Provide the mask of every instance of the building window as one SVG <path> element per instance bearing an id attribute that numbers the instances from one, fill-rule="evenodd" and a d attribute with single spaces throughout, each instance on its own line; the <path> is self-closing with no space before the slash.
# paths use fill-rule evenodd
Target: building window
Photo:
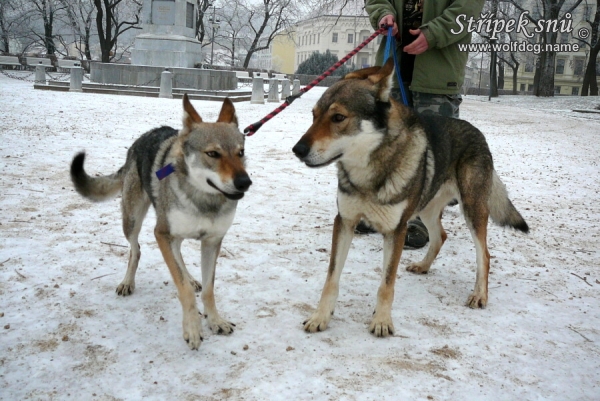
<path id="1" fill-rule="evenodd" d="M 584 67 L 584 59 L 578 58 L 574 60 L 574 64 L 573 71 L 574 69 L 573 75 L 577 76 L 581 76 L 583 75 Z"/>
<path id="2" fill-rule="evenodd" d="M 348 38 L 347 43 L 354 43 L 354 34 L 348 34 Z"/>
<path id="3" fill-rule="evenodd" d="M 365 68 L 369 67 L 368 61 L 368 57 L 361 57 L 360 61 L 361 63 L 361 68 Z"/>
<path id="4" fill-rule="evenodd" d="M 569 33 L 565 32 L 566 33 L 561 33 L 560 38 L 560 43 L 568 43 L 569 39 Z"/>
<path id="5" fill-rule="evenodd" d="M 529 73 L 533 72 L 534 70 L 534 65 L 532 61 L 531 60 L 527 60 L 526 64 L 525 62 L 524 72 Z"/>
<path id="6" fill-rule="evenodd" d="M 533 86 L 534 88 L 533 84 L 529 84 L 528 87 L 528 92 L 533 92 Z"/>
<path id="7" fill-rule="evenodd" d="M 556 71 L 555 71 L 557 75 L 560 75 L 564 74 L 565 63 L 565 59 L 557 59 L 556 64 Z"/>
<path id="8" fill-rule="evenodd" d="M 332 34 L 332 41 L 333 43 L 337 43 L 338 41 L 338 33 L 336 32 Z"/>
<path id="9" fill-rule="evenodd" d="M 194 28 L 194 18 L 195 20 L 194 4 L 190 3 L 186 3 L 186 27 L 192 29 Z"/>
<path id="10" fill-rule="evenodd" d="M 521 92 L 525 92 L 526 88 L 526 84 L 522 83 L 521 85 L 520 83 L 520 90 Z"/>
<path id="11" fill-rule="evenodd" d="M 580 95 L 579 94 L 579 87 L 572 87 L 571 95 L 576 96 Z"/>
<path id="12" fill-rule="evenodd" d="M 561 91 L 561 86 L 555 86 L 554 90 L 554 94 L 557 95 L 559 95 Z"/>

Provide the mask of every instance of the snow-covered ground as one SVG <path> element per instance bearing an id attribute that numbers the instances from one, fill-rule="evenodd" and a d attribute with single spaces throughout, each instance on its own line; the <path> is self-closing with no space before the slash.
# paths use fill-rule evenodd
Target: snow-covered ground
<path id="1" fill-rule="evenodd" d="M 486 310 L 472 310 L 463 306 L 475 282 L 475 250 L 458 207 L 448 208 L 443 221 L 450 237 L 428 275 L 412 275 L 400 268 L 393 313 L 397 334 L 390 338 L 375 338 L 367 331 L 381 274 L 382 242 L 379 235 L 356 236 L 344 271 L 336 314 L 325 332 L 307 335 L 300 324 L 316 306 L 326 273 L 336 193 L 335 167 L 310 170 L 295 159 L 290 149 L 311 123 L 310 110 L 324 89 L 314 88 L 246 141 L 248 168 L 254 184 L 239 204 L 236 219 L 225 239 L 217 270 L 216 299 L 222 315 L 238 325 L 231 337 L 212 334 L 205 327 L 205 340 L 198 352 L 190 351 L 182 338 L 180 307 L 173 284 L 152 234 L 154 214 L 150 212 L 141 234 L 142 255 L 133 296 L 119 297 L 114 293 L 125 272 L 128 249 L 121 228 L 118 199 L 95 205 L 74 193 L 67 170 L 74 153 L 87 149 L 86 167 L 90 173 L 111 174 L 123 164 L 127 147 L 144 131 L 162 124 L 180 127 L 181 100 L 36 91 L 31 83 L 0 76 L 0 385 L 1 400 L 483 400 L 600 400 L 600 205 L 600 122 L 596 115 L 570 112 L 572 108 L 595 109 L 600 98 L 537 99 L 532 97 L 466 98 L 460 114 L 484 131 L 494 155 L 496 168 L 531 229 L 529 236 L 490 225 L 489 240 L 492 263 L 489 304 Z M 242 128 L 268 114 L 277 104 L 253 105 L 248 102 L 236 104 Z M 199 278 L 199 243 L 187 240 L 182 251 L 192 274 Z M 215 121 L 221 103 L 193 101 L 203 118 Z M 401 266 L 420 260 L 426 250 L 404 251 Z"/>

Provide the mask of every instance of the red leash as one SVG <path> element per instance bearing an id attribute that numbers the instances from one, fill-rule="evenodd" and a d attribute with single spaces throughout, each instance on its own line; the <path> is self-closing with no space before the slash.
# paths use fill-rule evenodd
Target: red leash
<path id="1" fill-rule="evenodd" d="M 388 30 L 388 27 L 382 27 L 376 31 L 356 48 L 336 63 L 325 72 L 314 80 L 308 85 L 301 89 L 299 93 L 295 95 L 289 96 L 286 99 L 281 105 L 259 121 L 250 125 L 244 129 L 244 133 L 247 136 L 251 136 L 266 122 L 273 118 L 291 104 L 295 100 L 311 89 L 331 74 L 348 60 L 360 51 L 364 47 L 379 35 Z"/>

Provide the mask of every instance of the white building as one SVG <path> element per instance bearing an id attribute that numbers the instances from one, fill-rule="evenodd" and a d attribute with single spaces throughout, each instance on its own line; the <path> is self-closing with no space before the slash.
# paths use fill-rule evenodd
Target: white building
<path id="1" fill-rule="evenodd" d="M 295 69 L 314 52 L 324 53 L 328 50 L 340 59 L 354 49 L 374 32 L 366 15 L 341 16 L 337 15 L 324 15 L 297 23 L 296 30 L 296 42 Z M 357 54 L 348 61 L 347 66 L 355 68 L 362 68 L 374 65 L 378 46 L 382 39 L 381 35 L 366 46 Z"/>

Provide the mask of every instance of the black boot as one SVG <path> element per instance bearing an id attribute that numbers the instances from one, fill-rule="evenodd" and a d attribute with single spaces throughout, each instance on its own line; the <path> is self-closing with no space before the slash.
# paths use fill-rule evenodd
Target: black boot
<path id="1" fill-rule="evenodd" d="M 417 219 L 408 222 L 408 228 L 405 243 L 405 248 L 412 248 L 414 249 L 424 247 L 427 243 L 429 239 L 427 229 L 420 219 Z"/>
<path id="2" fill-rule="evenodd" d="M 374 229 L 367 223 L 363 220 L 361 220 L 355 228 L 354 232 L 356 233 L 354 234 L 370 234 L 378 232 Z"/>

